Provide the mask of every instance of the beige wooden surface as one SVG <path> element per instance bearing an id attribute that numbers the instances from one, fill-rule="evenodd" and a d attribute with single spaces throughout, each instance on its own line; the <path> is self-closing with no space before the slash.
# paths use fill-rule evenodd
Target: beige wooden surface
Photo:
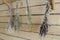
<path id="1" fill-rule="evenodd" d="M 9 20 L 9 16 L 8 7 L 4 4 L 2 5 L 0 5 L 0 38 L 1 38 L 5 40 L 27 40 L 23 38 L 25 38 L 33 40 L 40 40 L 41 39 L 39 35 L 40 26 L 42 25 L 30 25 L 30 26 L 26 24 L 22 24 L 22 26 L 20 28 L 21 31 L 18 33 L 19 32 L 14 32 L 14 31 L 11 33 L 8 32 L 7 30 L 9 23 L 8 24 Z M 48 23 L 51 24 L 57 24 L 57 26 L 49 26 L 49 31 L 46 37 L 45 36 L 45 40 L 60 40 L 60 35 L 59 37 L 60 33 L 59 29 L 60 31 L 60 25 L 59 27 L 60 23 L 60 15 L 49 15 L 48 18 Z M 46 7 L 45 9 L 46 6 L 41 4 L 45 4 L 46 2 L 46 0 L 28 0 L 30 1 L 29 4 L 30 6 L 30 10 L 31 14 L 44 14 L 45 12 Z M 19 15 L 27 15 L 26 10 L 26 2 L 25 1 L 27 0 L 20 0 L 19 3 Z M 45 15 L 39 15 L 41 16 L 38 15 L 36 16 L 31 16 L 32 23 L 37 24 L 41 24 L 43 22 L 44 16 Z M 55 13 L 59 14 L 60 12 L 60 4 L 59 4 L 56 2 L 60 2 L 60 0 L 55 0 L 56 4 L 55 5 L 55 9 L 49 13 L 53 14 L 51 13 L 55 14 Z M 25 16 L 20 16 L 22 21 L 20 22 L 25 23 L 27 23 L 28 20 L 26 19 L 29 17 Z M 13 12 L 14 16 L 16 14 L 15 10 L 16 12 L 15 7 L 16 9 L 16 2 L 11 3 L 14 5 L 12 6 L 14 9 L 14 14 Z M 29 31 L 27 32 L 22 32 L 24 31 Z M 36 33 L 31 33 L 33 32 L 38 32 Z M 51 34 L 56 34 L 54 35 L 49 35 Z M 10 36 L 13 35 L 13 37 Z M 18 37 L 19 38 L 16 37 L 17 35 Z M 6 33 L 7 34 L 3 34 L 5 33 Z M 5 35 L 8 34 L 10 35 Z M 24 37 L 22 38 L 19 37 Z M 1 33 L 2 31 L 3 33 Z M 40 5 L 42 6 L 39 6 Z M 56 35 L 57 35 L 57 36 L 56 37 Z M 14 36 L 15 36 L 15 37 L 14 38 Z"/>
<path id="2" fill-rule="evenodd" d="M 45 5 L 41 6 L 33 6 L 36 5 L 40 5 L 46 3 L 44 0 L 40 1 L 39 0 L 35 1 L 37 0 L 34 1 L 30 0 L 30 5 L 31 7 L 30 8 L 31 14 L 44 14 L 45 12 Z M 9 17 L 9 12 L 7 11 L 8 9 L 6 5 L 4 4 L 2 5 L 0 5 L 0 10 L 4 10 L 2 11 L 0 11 L 0 14 L 1 18 L 0 16 L 0 21 L 3 26 L 5 26 L 5 23 L 8 22 L 9 22 L 9 19 L 8 15 Z M 48 18 L 48 23 L 51 24 L 60 24 L 60 20 L 59 22 L 60 18 L 59 19 L 60 16 L 58 15 L 49 15 Z M 43 19 L 44 15 L 40 16 L 36 15 L 38 16 L 31 16 L 32 23 L 41 24 L 42 23 L 44 18 Z M 56 4 L 55 6 L 55 10 L 54 10 L 51 12 L 49 13 L 60 13 L 59 9 L 60 10 L 59 6 L 60 8 L 60 4 Z M 26 10 L 26 8 L 23 8 L 19 9 L 19 11 L 20 13 L 18 14 L 23 15 L 27 15 Z M 23 1 L 19 1 L 19 6 L 24 7 L 26 7 L 26 6 L 25 0 L 21 0 Z M 27 23 L 28 20 L 26 19 L 29 17 L 25 16 L 21 16 L 22 22 L 22 23 Z M 16 4 L 15 6 L 16 3 L 14 1 L 13 5 L 13 9 L 14 7 L 15 8 Z M 14 9 L 14 13 L 13 14 L 17 13 L 15 11 L 15 9 Z M 22 2 L 22 6 L 21 4 Z M 8 25 L 7 23 L 6 25 Z M 20 4 L 20 2 L 21 2 L 21 3 Z M 23 4 L 23 2 L 24 2 L 24 3 Z M 23 25 L 24 25 L 25 24 L 23 24 Z M 39 25 L 38 24 L 38 26 L 39 26 Z M 1 25 L 1 27 L 2 27 L 2 26 Z M 33 26 L 33 28 L 34 28 L 34 27 Z M 26 29 L 27 29 L 27 28 L 26 27 Z M 25 5 L 25 6 L 24 6 L 24 5 Z"/>

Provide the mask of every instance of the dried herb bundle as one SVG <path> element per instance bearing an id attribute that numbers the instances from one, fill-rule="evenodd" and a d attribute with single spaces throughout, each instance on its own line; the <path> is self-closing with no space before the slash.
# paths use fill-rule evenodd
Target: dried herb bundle
<path id="1" fill-rule="evenodd" d="M 29 25 L 32 23 L 31 18 L 30 6 L 29 5 L 29 0 L 26 0 L 26 5 L 28 16 L 28 21 L 27 21 Z"/>
<path id="2" fill-rule="evenodd" d="M 45 36 L 47 34 L 48 30 L 48 28 L 47 17 L 46 17 L 43 23 L 40 28 L 40 32 L 41 36 Z"/>
<path id="3" fill-rule="evenodd" d="M 42 24 L 40 28 L 40 34 L 41 36 L 45 36 L 47 34 L 48 30 L 48 20 L 47 15 L 49 12 L 49 3 L 47 3 L 46 6 L 46 10 L 43 23 Z"/>
<path id="4" fill-rule="evenodd" d="M 13 23 L 14 25 L 13 20 L 12 9 L 13 8 L 9 8 L 10 18 L 8 30 L 10 32 L 12 31 Z"/>
<path id="5" fill-rule="evenodd" d="M 15 30 L 19 31 L 20 27 L 21 24 L 19 23 L 21 22 L 19 12 L 18 8 L 19 4 L 18 6 L 18 0 L 16 2 L 16 14 L 15 18 L 14 25 Z"/>

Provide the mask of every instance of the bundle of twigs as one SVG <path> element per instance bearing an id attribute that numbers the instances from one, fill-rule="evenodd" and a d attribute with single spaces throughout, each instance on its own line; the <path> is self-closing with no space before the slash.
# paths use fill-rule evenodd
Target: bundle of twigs
<path id="1" fill-rule="evenodd" d="M 18 0 L 16 2 L 16 13 L 14 25 L 16 31 L 17 29 L 19 31 L 21 23 L 20 25 L 20 21 L 21 22 L 19 13 L 18 6 Z"/>
<path id="2" fill-rule="evenodd" d="M 8 31 L 11 32 L 12 31 L 13 23 L 13 17 L 12 12 L 13 14 L 12 5 L 11 0 L 3 0 L 6 5 L 8 6 L 9 10 L 10 17 L 9 24 Z"/>
<path id="3" fill-rule="evenodd" d="M 40 28 L 40 34 L 41 36 L 45 36 L 47 34 L 48 30 L 48 21 L 47 14 L 49 14 L 50 9 L 49 11 L 50 7 L 53 11 L 54 8 L 54 5 L 53 0 L 48 0 L 46 6 L 46 10 L 43 23 L 42 24 Z"/>
<path id="4" fill-rule="evenodd" d="M 28 16 L 28 24 L 30 25 L 32 23 L 31 19 L 31 15 L 29 3 L 29 0 L 26 0 L 26 5 Z"/>
<path id="5" fill-rule="evenodd" d="M 47 15 L 49 12 L 49 3 L 47 3 L 46 6 L 46 10 L 43 23 L 42 24 L 40 28 L 40 34 L 41 36 L 45 36 L 47 34 L 48 30 L 48 22 Z"/>
<path id="6" fill-rule="evenodd" d="M 12 30 L 13 24 L 14 26 L 13 17 L 12 12 L 12 8 L 9 8 L 10 18 L 8 30 L 9 31 L 11 32 Z"/>

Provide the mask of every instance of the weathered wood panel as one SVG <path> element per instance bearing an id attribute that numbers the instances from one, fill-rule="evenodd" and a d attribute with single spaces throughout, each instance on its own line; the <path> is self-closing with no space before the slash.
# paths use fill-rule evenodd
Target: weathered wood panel
<path id="1" fill-rule="evenodd" d="M 23 23 L 20 28 L 21 31 L 27 31 L 27 32 L 19 32 L 19 33 L 18 32 L 17 33 L 15 31 L 13 33 L 8 33 L 7 29 L 9 24 L 8 22 L 9 22 L 9 12 L 7 10 L 8 10 L 8 7 L 4 4 L 3 5 L 0 5 L 0 10 L 3 10 L 3 11 L 0 11 L 0 33 L 1 33 L 0 35 L 0 38 L 4 39 L 4 40 L 26 40 L 26 39 L 23 39 L 23 38 L 27 38 L 32 40 L 40 40 L 41 39 L 40 37 L 39 34 L 36 33 L 31 33 L 31 32 L 38 32 L 39 33 L 39 30 L 40 30 L 41 25 L 44 20 L 43 20 L 44 19 L 44 15 L 39 15 L 39 14 L 44 14 L 46 9 L 47 9 L 45 8 L 46 6 L 45 5 L 41 5 L 46 3 L 46 0 L 29 0 L 29 6 L 32 6 L 30 7 L 30 12 L 31 12 L 31 14 L 38 14 L 38 15 L 33 16 L 33 15 L 31 16 L 31 20 L 33 24 L 36 24 L 36 25 L 28 25 L 26 24 L 28 22 L 28 18 L 26 15 L 28 14 L 26 10 L 26 0 L 21 0 L 19 1 L 19 15 L 25 15 L 20 17 L 21 18 L 21 21 Z M 60 26 L 60 18 L 59 18 L 60 17 L 60 11 L 59 10 L 60 10 L 60 4 L 58 4 L 58 2 L 60 2 L 60 0 L 55 0 L 55 2 L 57 2 L 57 3 L 55 4 L 55 10 L 52 11 L 50 12 L 52 14 L 52 13 L 56 15 L 50 15 L 48 16 L 48 22 L 49 24 L 54 24 L 54 25 L 49 26 L 49 30 L 47 36 L 44 38 L 44 40 L 60 40 L 59 34 L 60 35 L 60 31 L 59 31 L 60 30 L 60 27 L 59 26 Z M 14 13 L 13 14 L 16 15 L 16 11 L 15 8 L 16 8 L 16 2 L 12 3 L 14 5 L 12 6 L 14 8 Z M 9 34 L 9 36 L 6 35 L 3 35 L 4 33 Z M 15 36 L 15 37 L 11 37 L 10 35 L 12 35 Z M 55 34 L 55 35 L 50 35 L 50 34 Z M 18 38 L 16 38 L 16 36 L 18 36 Z M 20 37 L 23 37 L 22 39 Z M 3 32 L 2 34 L 1 32 Z M 20 8 L 20 7 L 22 7 Z M 58 13 L 56 14 L 56 13 Z M 3 17 L 3 16 L 5 16 Z M 56 24 L 58 24 L 56 25 Z M 57 14 L 58 14 L 58 15 Z M 39 24 L 40 24 L 40 25 Z M 4 37 L 4 38 L 3 38 Z"/>
<path id="2" fill-rule="evenodd" d="M 55 16 L 57 15 L 52 15 L 50 16 L 49 14 L 48 19 L 48 23 L 51 24 L 60 24 L 60 23 L 59 19 L 60 21 L 59 17 L 60 17 L 59 15 Z M 31 16 L 31 19 L 32 23 L 39 24 L 41 24 L 44 20 L 44 16 Z M 21 22 L 23 23 L 27 23 L 28 21 L 28 16 L 21 16 Z M 9 22 L 9 18 L 11 17 L 0 17 L 0 22 Z M 50 19 L 51 19 L 51 20 L 50 21 Z"/>

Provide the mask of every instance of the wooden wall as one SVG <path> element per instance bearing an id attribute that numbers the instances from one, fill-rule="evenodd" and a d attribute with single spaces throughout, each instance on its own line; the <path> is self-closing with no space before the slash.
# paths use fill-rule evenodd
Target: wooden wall
<path id="1" fill-rule="evenodd" d="M 21 19 L 22 25 L 20 28 L 20 30 L 34 32 L 39 32 L 41 24 L 42 24 L 44 18 L 44 14 L 46 9 L 45 7 L 46 7 L 45 3 L 46 5 L 46 0 L 29 0 L 30 10 L 30 11 L 32 15 L 31 17 L 32 23 L 34 25 L 30 26 L 26 24 L 28 20 L 27 21 L 28 16 L 27 18 L 26 7 L 26 2 L 25 1 L 27 0 L 20 0 L 19 3 L 19 14 Z M 49 26 L 49 30 L 48 34 L 55 34 L 60 35 L 60 30 L 59 32 L 60 28 L 60 0 L 55 0 L 55 8 L 52 12 L 51 10 L 49 17 L 48 15 L 48 21 L 49 25 L 52 25 L 50 26 Z M 0 27 L 1 31 L 3 28 L 4 30 L 7 29 L 9 20 L 9 16 L 8 7 L 4 4 L 2 5 L 0 5 Z M 12 3 L 13 4 L 12 8 L 13 6 L 14 14 L 13 12 L 14 16 L 16 12 L 15 13 L 16 9 L 15 11 L 16 6 L 16 2 Z"/>

